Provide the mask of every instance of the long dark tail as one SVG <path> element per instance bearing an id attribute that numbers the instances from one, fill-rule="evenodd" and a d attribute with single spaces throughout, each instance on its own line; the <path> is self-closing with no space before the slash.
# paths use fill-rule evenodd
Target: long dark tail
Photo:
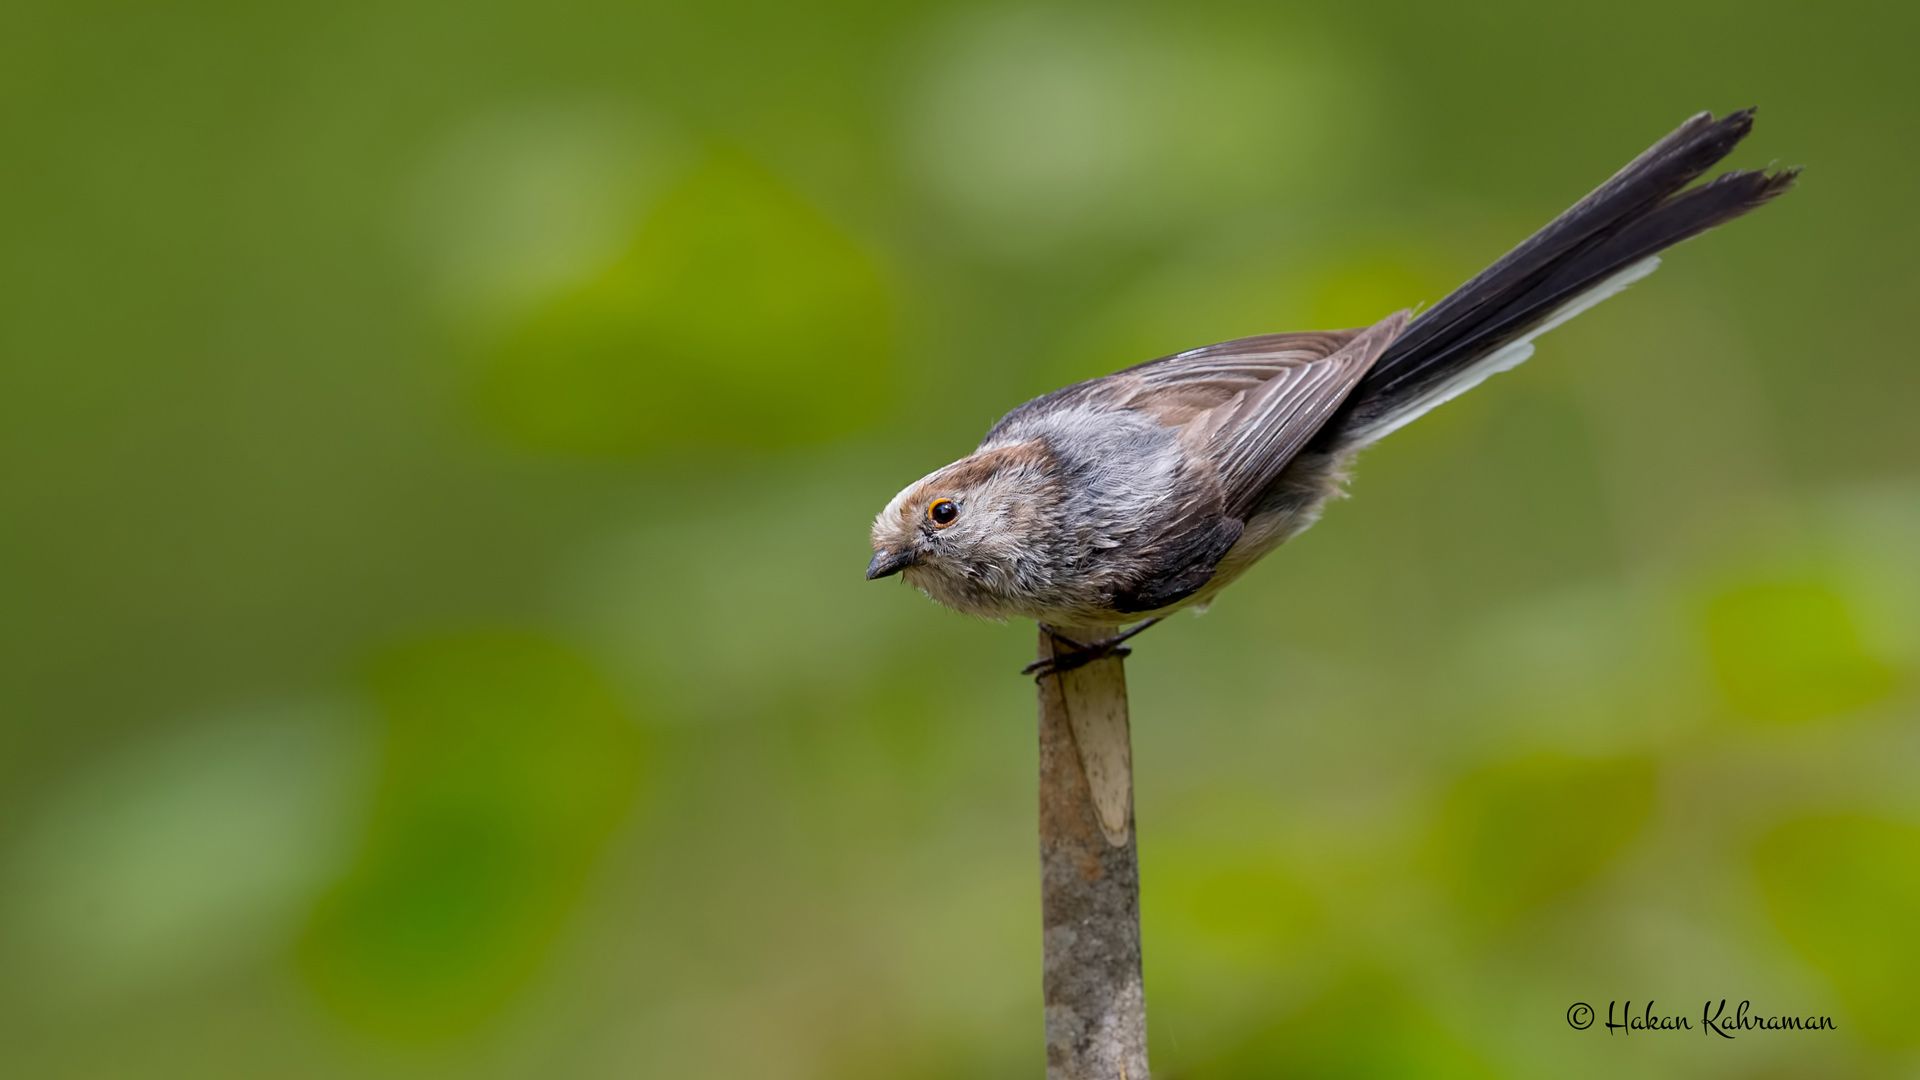
<path id="1" fill-rule="evenodd" d="M 1496 372 L 1516 366 L 1530 355 L 1532 338 L 1615 293 L 1657 267 L 1656 253 L 1759 207 L 1791 187 L 1799 170 L 1728 172 L 1699 187 L 1682 190 L 1728 154 L 1751 131 L 1754 109 L 1745 109 L 1716 121 L 1708 112 L 1694 116 L 1552 222 L 1414 321 L 1351 393 L 1343 410 L 1346 422 L 1329 424 L 1346 446 L 1368 444 Z"/>

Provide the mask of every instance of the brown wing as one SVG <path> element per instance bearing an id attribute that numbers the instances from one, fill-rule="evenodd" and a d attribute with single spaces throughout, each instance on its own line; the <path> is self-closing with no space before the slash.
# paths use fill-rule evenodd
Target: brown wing
<path id="1" fill-rule="evenodd" d="M 1407 323 L 1408 312 L 1401 311 L 1360 332 L 1348 331 L 1335 335 L 1274 335 L 1267 339 L 1242 339 L 1251 343 L 1278 338 L 1346 339 L 1330 350 L 1299 347 L 1262 350 L 1248 354 L 1229 351 L 1241 342 L 1228 342 L 1169 359 L 1197 358 L 1187 362 L 1188 380 L 1167 371 L 1160 391 L 1176 409 L 1187 409 L 1211 396 L 1218 402 L 1188 418 L 1179 438 L 1191 451 L 1214 465 L 1228 514 L 1243 518 L 1264 490 L 1329 417 Z M 1227 397 L 1216 398 L 1223 391 L 1235 387 Z"/>
<path id="2" fill-rule="evenodd" d="M 1361 333 L 1361 329 L 1319 332 L 1267 334 L 1221 342 L 1143 363 L 1108 377 L 1126 388 L 1123 400 L 1127 406 L 1152 413 L 1165 425 L 1174 426 L 1188 423 L 1202 413 L 1222 405 L 1241 393 L 1258 387 L 1280 373 L 1328 357 Z"/>
<path id="3" fill-rule="evenodd" d="M 1067 408 L 1096 403 L 1104 407 L 1136 409 L 1148 413 L 1164 426 L 1179 427 L 1234 398 L 1236 394 L 1258 387 L 1278 373 L 1301 364 L 1326 358 L 1361 333 L 1364 328 L 1318 332 L 1269 334 L 1231 340 L 1148 361 L 1107 375 L 1061 388 L 1021 404 L 1002 417 L 983 437 L 982 447 L 993 444 L 1035 420 Z"/>

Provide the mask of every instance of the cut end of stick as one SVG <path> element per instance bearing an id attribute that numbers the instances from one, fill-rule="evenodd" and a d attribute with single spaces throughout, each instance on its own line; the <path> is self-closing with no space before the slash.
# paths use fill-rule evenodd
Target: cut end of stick
<path id="1" fill-rule="evenodd" d="M 1110 845 L 1121 848 L 1129 842 L 1132 815 L 1131 792 L 1130 730 L 1123 659 L 1114 655 L 1052 677 L 1059 680 L 1062 703 L 1066 711 L 1102 833 Z M 1042 633 L 1043 649 L 1058 648 L 1049 635 Z"/>

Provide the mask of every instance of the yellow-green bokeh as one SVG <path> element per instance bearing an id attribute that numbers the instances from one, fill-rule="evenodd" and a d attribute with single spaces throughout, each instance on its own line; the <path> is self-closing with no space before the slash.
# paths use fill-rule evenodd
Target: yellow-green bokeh
<path id="1" fill-rule="evenodd" d="M 1232 336 L 1356 325 L 1438 300 L 1692 112 L 1760 106 L 1755 133 L 1729 166 L 1806 165 L 1800 188 L 1753 217 L 1672 250 L 1656 275 L 1539 341 L 1537 355 L 1371 449 L 1324 520 L 1236 583 L 1206 614 L 1153 629 L 1130 658 L 1149 1019 L 1158 1077 L 1899 1078 L 1914 1074 L 1920 805 L 1920 366 L 1912 361 L 1920 7 L 1629 0 L 1597 12 L 1514 0 L 1168 4 L 643 2 L 126 5 L 18 0 L 0 9 L 0 1072 L 11 1078 L 684 1078 L 823 1080 L 1037 1076 L 1044 1066 L 1034 798 L 1032 627 L 970 622 L 863 574 L 871 518 L 901 486 L 965 453 L 1008 407 L 1065 383 Z M 1836 1020 L 1835 1032 L 1623 1037 L 1567 1025 L 1569 1005 L 1631 999 L 1687 1012 L 1707 998 Z"/>
<path id="2" fill-rule="evenodd" d="M 1706 617 L 1715 672 L 1730 702 L 1741 714 L 1766 720 L 1793 721 L 1840 713 L 1878 700 L 1892 688 L 1893 674 L 1886 664 L 1867 651 L 1845 597 L 1817 582 L 1762 582 L 1732 589 L 1713 597 Z"/>
<path id="3" fill-rule="evenodd" d="M 481 394 L 488 417 L 516 440 L 544 449 L 607 454 L 639 454 L 675 448 L 778 447 L 842 436 L 873 420 L 892 394 L 889 296 L 874 257 L 764 167 L 735 152 L 717 154 L 664 194 L 643 220 L 626 251 L 600 275 L 544 302 L 507 333 L 484 373 Z"/>
<path id="4" fill-rule="evenodd" d="M 1449 794 L 1437 820 L 1434 844 L 1441 869 L 1461 904 L 1476 917 L 1501 924 L 1566 895 L 1596 877 L 1643 828 L 1652 809 L 1656 782 L 1654 763 L 1645 757 L 1587 760 L 1542 755 L 1482 770 L 1462 778 Z"/>
<path id="5" fill-rule="evenodd" d="M 1797 951 L 1829 975 L 1857 1023 L 1875 1043 L 1909 1048 L 1920 1041 L 1911 1017 L 1920 1004 L 1920 936 L 1913 931 L 1914 913 L 1920 909 L 1920 826 L 1861 815 L 1798 818 L 1781 824 L 1764 837 L 1754 855 L 1755 867 L 1773 919 Z"/>
<path id="6" fill-rule="evenodd" d="M 588 661 L 556 643 L 529 634 L 498 632 L 422 640 L 383 655 L 373 670 L 373 693 L 385 722 L 384 748 L 366 836 L 350 870 L 320 901 L 299 946 L 302 970 L 320 999 L 347 1021 L 380 1034 L 413 1037 L 451 1036 L 485 1022 L 533 975 L 568 918 L 610 834 L 624 820 L 635 793 L 642 753 L 639 730 Z"/>

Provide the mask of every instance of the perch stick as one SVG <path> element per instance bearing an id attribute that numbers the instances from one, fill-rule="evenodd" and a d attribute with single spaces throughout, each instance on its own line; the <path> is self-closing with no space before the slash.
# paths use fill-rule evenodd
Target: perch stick
<path id="1" fill-rule="evenodd" d="M 1040 826 L 1043 924 L 1043 989 L 1049 1080 L 1148 1080 L 1136 851 L 1132 815 L 1130 741 L 1123 659 L 1115 655 L 1039 681 Z M 1092 641 L 1112 631 L 1059 628 L 1069 638 Z M 1044 629 L 1038 639 L 1042 660 L 1061 648 Z"/>

